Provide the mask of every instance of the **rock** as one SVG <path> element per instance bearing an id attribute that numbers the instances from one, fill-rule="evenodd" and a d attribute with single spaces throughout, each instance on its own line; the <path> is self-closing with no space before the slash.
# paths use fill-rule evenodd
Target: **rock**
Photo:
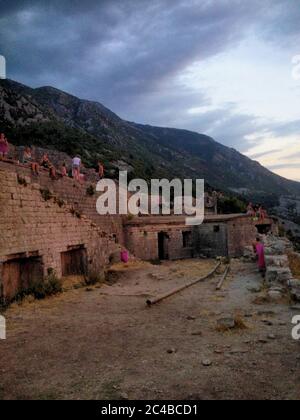
<path id="1" fill-rule="evenodd" d="M 272 266 L 274 266 L 284 268 L 289 268 L 289 263 L 288 256 L 286 255 L 270 255 L 265 257 L 267 267 Z"/>
<path id="2" fill-rule="evenodd" d="M 250 291 L 252 293 L 260 293 L 262 290 L 262 288 L 258 286 L 256 287 L 254 287 L 250 288 L 252 287 L 247 288 L 249 292 Z"/>
<path id="3" fill-rule="evenodd" d="M 228 318 L 222 318 L 217 321 L 218 328 L 223 329 L 234 329 L 236 325 L 234 318 Z"/>
<path id="4" fill-rule="evenodd" d="M 264 310 L 262 311 L 258 311 L 257 314 L 259 316 L 273 316 L 277 314 L 273 311 Z"/>
<path id="5" fill-rule="evenodd" d="M 210 367 L 212 364 L 211 360 L 207 359 L 203 359 L 205 360 L 202 360 L 202 365 L 205 367 Z"/>
<path id="6" fill-rule="evenodd" d="M 283 297 L 282 293 L 276 290 L 270 290 L 269 289 L 268 294 L 269 299 L 275 302 L 276 302 L 280 301 Z"/>
<path id="7" fill-rule="evenodd" d="M 300 280 L 296 279 L 290 279 L 288 282 L 288 287 L 293 288 L 300 288 Z"/>
<path id="8" fill-rule="evenodd" d="M 122 392 L 120 395 L 120 399 L 123 400 L 129 400 L 129 397 L 127 393 L 126 392 Z"/>
<path id="9" fill-rule="evenodd" d="M 190 335 L 195 336 L 203 336 L 203 334 L 200 330 L 199 332 L 194 332 Z"/>
<path id="10" fill-rule="evenodd" d="M 170 348 L 172 349 L 168 349 L 167 352 L 169 354 L 173 354 L 177 352 L 178 351 L 174 348 Z"/>
<path id="11" fill-rule="evenodd" d="M 246 262 L 249 261 L 250 261 L 254 260 L 255 256 L 253 251 L 253 247 L 252 246 L 248 246 L 244 248 L 244 250 L 243 257 Z"/>
<path id="12" fill-rule="evenodd" d="M 300 302 L 300 289 L 296 288 L 297 289 L 292 289 L 291 292 L 291 297 L 294 301 L 299 302 Z"/>
<path id="13" fill-rule="evenodd" d="M 275 338 L 277 337 L 273 334 L 269 334 L 268 337 L 268 339 L 273 340 L 277 339 Z"/>
<path id="14" fill-rule="evenodd" d="M 249 352 L 249 350 L 245 349 L 235 348 L 237 349 L 232 349 L 230 352 L 229 350 L 229 354 L 233 355 L 238 354 L 245 354 Z"/>
<path id="15" fill-rule="evenodd" d="M 263 318 L 262 323 L 263 323 L 269 326 L 273 326 L 273 324 L 270 320 L 264 319 Z"/>
<path id="16" fill-rule="evenodd" d="M 267 340 L 265 339 L 260 339 L 257 341 L 261 344 L 266 344 L 267 342 Z"/>
<path id="17" fill-rule="evenodd" d="M 292 278 L 292 274 L 290 269 L 288 268 L 282 268 L 274 266 L 271 266 L 267 268 L 266 275 L 266 282 L 270 285 L 275 284 L 288 284 L 288 283 Z"/>
<path id="18" fill-rule="evenodd" d="M 187 320 L 192 321 L 192 320 L 196 320 L 196 317 L 194 316 L 189 316 L 188 315 Z"/>

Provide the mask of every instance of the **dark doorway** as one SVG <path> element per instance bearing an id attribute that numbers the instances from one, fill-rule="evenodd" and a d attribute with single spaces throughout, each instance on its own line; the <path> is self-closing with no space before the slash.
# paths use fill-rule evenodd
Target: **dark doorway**
<path id="1" fill-rule="evenodd" d="M 86 250 L 83 246 L 78 248 L 72 249 L 68 251 L 61 254 L 62 272 L 62 276 L 79 275 L 83 275 L 86 273 L 87 263 L 87 257 Z"/>
<path id="2" fill-rule="evenodd" d="M 258 224 L 260 225 L 256 225 L 256 226 L 258 233 L 264 235 L 262 234 L 267 234 L 272 230 L 272 226 L 269 224 Z"/>
<path id="3" fill-rule="evenodd" d="M 192 232 L 190 231 L 184 231 L 186 232 L 182 232 L 183 242 L 183 248 L 191 248 L 192 246 Z"/>
<path id="4" fill-rule="evenodd" d="M 158 247 L 159 259 L 161 260 L 165 260 L 169 259 L 168 250 L 168 244 L 169 236 L 164 232 L 159 232 L 158 235 Z"/>
<path id="5" fill-rule="evenodd" d="M 8 261 L 3 264 L 2 278 L 3 282 L 2 289 L 2 295 L 5 301 L 10 301 L 21 292 L 24 292 L 29 289 L 35 284 L 43 280 L 43 268 L 42 259 L 39 257 L 29 257 L 27 258 L 20 258 L 12 259 Z"/>

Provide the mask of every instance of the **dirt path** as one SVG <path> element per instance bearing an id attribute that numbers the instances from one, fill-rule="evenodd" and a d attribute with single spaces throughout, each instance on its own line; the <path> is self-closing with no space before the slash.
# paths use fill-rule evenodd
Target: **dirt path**
<path id="1" fill-rule="evenodd" d="M 215 261 L 197 261 L 193 260 L 153 266 L 146 264 L 121 274 L 118 283 L 100 288 L 73 290 L 51 299 L 13 307 L 6 312 L 8 340 L 0 342 L 1 374 L 0 397 L 6 399 L 116 399 L 300 399 L 300 343 L 291 339 L 291 319 L 294 314 L 287 304 L 270 304 L 256 305 L 252 302 L 258 296 L 253 291 L 261 282 L 254 265 L 234 262 L 231 273 L 222 291 L 216 292 L 217 277 L 192 287 L 160 304 L 149 309 L 145 304 L 146 297 L 156 295 L 188 280 L 199 277 L 210 271 Z M 249 327 L 229 332 L 217 332 L 216 327 L 217 319 L 235 314 Z"/>

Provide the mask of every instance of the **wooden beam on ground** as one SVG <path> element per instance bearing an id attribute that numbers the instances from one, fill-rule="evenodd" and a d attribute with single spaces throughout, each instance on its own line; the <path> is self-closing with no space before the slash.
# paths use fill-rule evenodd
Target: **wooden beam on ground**
<path id="1" fill-rule="evenodd" d="M 213 275 L 214 275 L 217 270 L 220 267 L 221 263 L 220 261 L 214 268 L 214 269 L 205 276 L 197 280 L 194 280 L 189 283 L 186 284 L 177 288 L 158 297 L 153 299 L 148 299 L 146 303 L 147 303 L 148 306 L 151 306 L 160 302 L 190 287 L 200 282 L 204 281 Z"/>
<path id="2" fill-rule="evenodd" d="M 222 287 L 225 280 L 226 280 L 228 273 L 229 275 L 230 267 L 230 263 L 226 268 L 226 269 L 221 279 L 216 288 L 217 291 L 221 290 Z"/>

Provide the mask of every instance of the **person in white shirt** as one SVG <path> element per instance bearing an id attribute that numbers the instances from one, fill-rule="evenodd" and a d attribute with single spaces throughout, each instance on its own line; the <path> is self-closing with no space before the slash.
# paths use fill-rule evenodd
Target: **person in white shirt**
<path id="1" fill-rule="evenodd" d="M 80 176 L 81 160 L 81 158 L 80 157 L 76 155 L 73 159 L 72 162 L 72 176 L 77 180 L 79 180 Z"/>

